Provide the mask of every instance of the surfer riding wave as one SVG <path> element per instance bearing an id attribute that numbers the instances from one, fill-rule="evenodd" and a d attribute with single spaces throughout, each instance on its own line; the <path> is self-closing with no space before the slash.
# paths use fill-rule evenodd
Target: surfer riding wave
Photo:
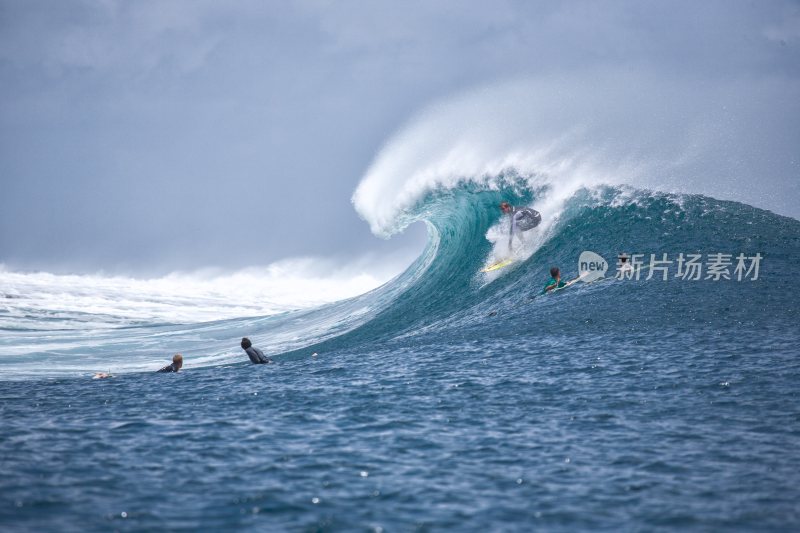
<path id="1" fill-rule="evenodd" d="M 504 214 L 511 215 L 511 220 L 509 232 L 509 238 L 508 242 L 509 250 L 511 250 L 513 238 L 516 235 L 520 241 L 524 242 L 522 233 L 536 227 L 542 222 L 541 214 L 536 210 L 526 207 L 514 206 L 505 201 L 500 204 L 500 208 Z"/>

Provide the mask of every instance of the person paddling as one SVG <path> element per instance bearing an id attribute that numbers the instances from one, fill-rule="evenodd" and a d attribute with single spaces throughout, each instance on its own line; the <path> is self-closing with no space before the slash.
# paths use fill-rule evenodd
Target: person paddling
<path id="1" fill-rule="evenodd" d="M 556 289 L 560 289 L 568 286 L 580 279 L 580 276 L 568 282 L 561 281 L 561 276 L 559 268 L 554 266 L 555 267 L 551 267 L 550 272 L 551 278 L 543 289 L 542 294 L 545 294 L 552 291 Z"/>
<path id="2" fill-rule="evenodd" d="M 252 346 L 250 339 L 245 337 L 241 341 L 241 345 L 242 349 L 246 352 L 249 358 L 253 364 L 267 364 L 273 362 L 265 356 L 261 350 Z"/>
<path id="3" fill-rule="evenodd" d="M 182 367 L 183 362 L 183 358 L 181 354 L 175 354 L 172 359 L 172 363 L 156 371 L 160 373 L 178 372 Z"/>

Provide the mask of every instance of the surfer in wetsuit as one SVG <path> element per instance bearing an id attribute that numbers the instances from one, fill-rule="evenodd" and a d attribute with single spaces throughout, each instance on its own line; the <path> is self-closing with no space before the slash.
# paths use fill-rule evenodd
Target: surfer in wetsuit
<path id="1" fill-rule="evenodd" d="M 173 356 L 172 363 L 158 370 L 157 372 L 161 373 L 178 372 L 182 367 L 183 359 L 181 354 L 177 354 Z"/>
<path id="2" fill-rule="evenodd" d="M 515 233 L 522 242 L 522 233 L 534 228 L 540 224 L 541 220 L 541 214 L 537 211 L 531 208 L 514 206 L 505 201 L 500 204 L 502 212 L 511 216 L 511 221 L 509 233 L 509 250 L 511 249 L 513 237 Z"/>
<path id="3" fill-rule="evenodd" d="M 569 286 L 577 281 L 582 278 L 579 276 L 568 282 L 564 282 L 561 278 L 559 267 L 551 267 L 550 272 L 551 278 L 543 289 L 542 294 L 545 294 L 556 289 L 560 289 Z"/>
<path id="4" fill-rule="evenodd" d="M 265 356 L 262 351 L 257 348 L 253 347 L 251 341 L 247 337 L 241 339 L 241 346 L 245 351 L 253 364 L 267 364 L 273 362 Z"/>

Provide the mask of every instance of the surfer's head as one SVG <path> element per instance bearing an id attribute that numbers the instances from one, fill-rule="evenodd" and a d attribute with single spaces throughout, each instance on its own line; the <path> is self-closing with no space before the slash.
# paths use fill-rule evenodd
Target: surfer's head
<path id="1" fill-rule="evenodd" d="M 509 203 L 504 201 L 500 203 L 500 209 L 501 209 L 503 213 L 509 213 L 512 209 L 511 205 Z"/>
<path id="2" fill-rule="evenodd" d="M 556 279 L 560 278 L 560 272 L 559 268 L 554 266 L 550 268 L 550 274 L 552 278 Z"/>
<path id="3" fill-rule="evenodd" d="M 241 345 L 242 349 L 246 350 L 252 346 L 252 344 L 248 337 L 247 339 L 246 337 L 241 339 Z"/>
<path id="4" fill-rule="evenodd" d="M 176 370 L 181 368 L 182 367 L 183 359 L 181 354 L 175 354 L 173 357 L 172 361 L 175 366 Z"/>

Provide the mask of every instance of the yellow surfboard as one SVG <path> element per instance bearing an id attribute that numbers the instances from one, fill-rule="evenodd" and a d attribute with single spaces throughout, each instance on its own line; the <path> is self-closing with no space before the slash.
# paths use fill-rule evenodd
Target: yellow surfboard
<path id="1" fill-rule="evenodd" d="M 489 272 L 503 268 L 515 262 L 513 259 L 506 259 L 492 264 L 482 269 L 481 268 L 481 272 Z"/>

